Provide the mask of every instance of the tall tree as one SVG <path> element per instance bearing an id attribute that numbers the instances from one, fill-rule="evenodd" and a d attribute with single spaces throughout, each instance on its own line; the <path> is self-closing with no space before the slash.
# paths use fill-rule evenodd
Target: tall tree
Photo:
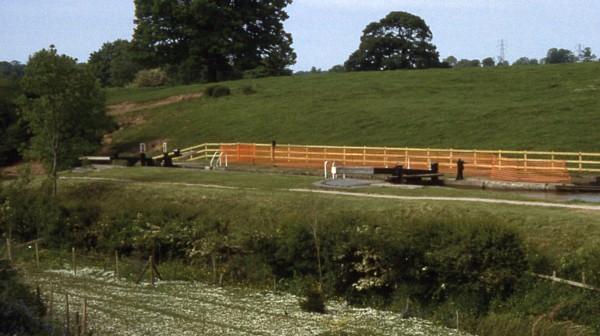
<path id="1" fill-rule="evenodd" d="M 109 126 L 109 120 L 105 113 L 105 99 L 98 82 L 90 71 L 77 65 L 76 60 L 65 55 L 59 55 L 52 45 L 49 49 L 44 49 L 31 56 L 25 70 L 25 75 L 22 81 L 22 87 L 24 94 L 20 102 L 24 118 L 29 124 L 32 134 L 30 153 L 32 157 L 40 160 L 44 165 L 48 174 L 53 180 L 53 193 L 56 194 L 56 180 L 58 171 L 71 166 L 76 161 L 78 156 L 91 152 L 99 146 L 103 133 Z"/>
<path id="2" fill-rule="evenodd" d="M 545 58 L 545 63 L 550 64 L 573 63 L 576 61 L 576 57 L 571 50 L 563 49 L 551 48 L 553 49 L 548 50 L 546 60 Z"/>
<path id="3" fill-rule="evenodd" d="M 292 0 L 257 1 L 239 0 L 135 0 L 136 12 L 136 25 L 133 42 L 142 61 L 149 67 L 163 66 L 178 72 L 185 81 L 203 80 L 214 81 L 233 77 L 244 71 L 262 67 L 274 75 L 285 73 L 287 66 L 294 64 L 296 56 L 291 47 L 292 41 L 291 35 L 284 31 L 282 22 L 289 17 L 284 9 L 287 5 L 291 4 Z"/>
<path id="4" fill-rule="evenodd" d="M 582 50 L 580 55 L 579 56 L 580 61 L 585 62 L 592 62 L 597 60 L 597 56 L 594 54 L 593 53 L 591 48 L 590 47 L 586 47 L 586 48 Z"/>
<path id="5" fill-rule="evenodd" d="M 3 78 L 0 74 L 0 139 L 3 139 L 0 143 L 0 165 L 8 164 L 17 161 L 20 157 L 20 150 L 23 144 L 27 141 L 28 137 L 27 129 L 23 121 L 18 116 L 16 101 L 19 93 L 19 89 L 14 79 Z"/>
<path id="6" fill-rule="evenodd" d="M 496 64 L 495 60 L 491 57 L 487 57 L 481 61 L 482 66 L 485 67 L 494 67 Z"/>
<path id="7" fill-rule="evenodd" d="M 458 61 L 458 59 L 454 56 L 450 55 L 452 56 L 449 56 L 443 60 L 443 63 L 447 64 L 447 66 L 451 67 L 455 67 L 457 65 Z"/>
<path id="8" fill-rule="evenodd" d="M 363 32 L 359 49 L 353 53 L 345 63 L 346 69 L 350 71 L 362 71 L 427 68 L 440 66 L 439 55 L 432 43 L 432 33 L 424 20 L 417 16 L 404 12 L 392 12 L 378 22 L 373 22 L 368 25 Z"/>
<path id="9" fill-rule="evenodd" d="M 91 53 L 88 63 L 92 71 L 100 81 L 103 86 L 123 86 L 131 82 L 134 78 L 137 72 L 141 70 L 141 66 L 135 61 L 131 44 L 129 41 L 123 40 L 115 40 L 117 41 L 104 43 L 98 51 Z"/>

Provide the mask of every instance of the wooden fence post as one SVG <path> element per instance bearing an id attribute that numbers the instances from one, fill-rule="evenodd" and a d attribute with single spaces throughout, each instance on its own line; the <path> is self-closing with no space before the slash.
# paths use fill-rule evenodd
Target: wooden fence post
<path id="1" fill-rule="evenodd" d="M 7 259 L 10 261 L 8 262 L 12 262 L 12 251 L 11 242 L 10 238 L 6 238 L 7 257 Z"/>
<path id="2" fill-rule="evenodd" d="M 363 146 L 363 166 L 366 166 L 366 146 Z"/>
<path id="3" fill-rule="evenodd" d="M 579 172 L 582 172 L 583 168 L 583 165 L 582 161 L 583 161 L 582 157 L 582 153 L 580 151 L 578 154 L 579 163 L 578 167 L 579 165 Z"/>
<path id="4" fill-rule="evenodd" d="M 36 240 L 34 244 L 35 250 L 36 267 L 39 269 L 40 268 L 39 255 L 38 243 Z"/>
<path id="5" fill-rule="evenodd" d="M 53 291 L 50 291 L 49 303 L 48 307 L 49 317 L 52 322 L 53 318 Z"/>
<path id="6" fill-rule="evenodd" d="M 76 270 L 77 272 L 76 265 L 75 253 L 75 249 L 73 246 L 72 248 L 72 269 L 75 276 L 76 274 Z"/>
<path id="7" fill-rule="evenodd" d="M 65 293 L 65 325 L 66 329 L 65 331 L 65 335 L 70 335 L 70 325 L 69 306 L 69 298 L 68 293 Z"/>
<path id="8" fill-rule="evenodd" d="M 87 331 L 87 299 L 85 298 L 83 299 L 82 314 L 81 331 L 82 335 L 86 335 Z"/>
<path id="9" fill-rule="evenodd" d="M 528 168 L 528 155 L 526 151 L 524 154 L 524 166 L 526 172 Z"/>
<path id="10" fill-rule="evenodd" d="M 118 281 L 120 277 L 119 274 L 119 255 L 118 250 L 115 250 L 115 281 Z"/>

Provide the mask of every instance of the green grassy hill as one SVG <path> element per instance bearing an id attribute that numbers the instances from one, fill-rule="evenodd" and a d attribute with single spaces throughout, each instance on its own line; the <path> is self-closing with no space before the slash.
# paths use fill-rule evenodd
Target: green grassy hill
<path id="1" fill-rule="evenodd" d="M 121 120 L 135 120 L 113 135 L 113 147 L 122 150 L 135 148 L 139 142 L 167 140 L 174 146 L 181 147 L 204 142 L 269 142 L 274 138 L 280 143 L 454 148 L 591 151 L 600 152 L 600 140 L 598 130 L 600 123 L 600 63 L 556 65 L 483 69 L 441 69 L 437 70 L 331 74 L 238 81 L 224 83 L 232 88 L 232 95 L 224 98 L 200 98 L 120 115 Z M 202 92 L 204 85 L 194 85 L 152 89 L 113 89 L 108 91 L 109 104 L 150 102 L 181 94 Z M 242 88 L 250 84 L 257 94 L 245 95 Z"/>

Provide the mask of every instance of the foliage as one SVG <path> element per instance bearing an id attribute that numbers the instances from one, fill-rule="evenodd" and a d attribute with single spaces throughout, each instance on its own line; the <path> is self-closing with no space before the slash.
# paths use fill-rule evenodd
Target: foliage
<path id="1" fill-rule="evenodd" d="M 460 59 L 455 66 L 457 68 L 479 67 L 481 66 L 481 61 L 476 59 L 472 60 L 464 59 Z"/>
<path id="2" fill-rule="evenodd" d="M 136 87 L 144 88 L 147 87 L 156 87 L 165 85 L 170 80 L 167 74 L 163 69 L 155 68 L 157 69 L 144 70 L 140 70 L 135 76 L 133 83 Z"/>
<path id="3" fill-rule="evenodd" d="M 19 89 L 14 80 L 4 79 L 0 76 L 0 139 L 4 139 L 0 143 L 0 166 L 16 162 L 20 157 L 20 151 L 29 138 L 27 128 L 23 120 L 19 117 L 17 109 L 17 98 L 19 94 Z"/>
<path id="4" fill-rule="evenodd" d="M 140 65 L 136 63 L 133 53 L 131 42 L 124 40 L 115 40 L 117 41 L 104 43 L 99 50 L 91 54 L 88 63 L 96 77 L 100 80 L 102 86 L 124 86 L 129 83 L 134 79 L 136 74 L 140 70 Z"/>
<path id="5" fill-rule="evenodd" d="M 572 51 L 565 49 L 561 49 L 553 48 L 548 50 L 547 55 L 545 59 L 545 63 L 550 64 L 575 63 L 576 57 Z"/>
<path id="6" fill-rule="evenodd" d="M 18 79 L 23 77 L 24 73 L 25 65 L 24 65 L 17 61 L 5 62 L 7 61 L 0 61 L 0 78 L 14 79 Z"/>
<path id="7" fill-rule="evenodd" d="M 257 90 L 251 85 L 246 85 L 242 87 L 242 93 L 245 95 L 252 95 L 257 93 Z"/>
<path id="8" fill-rule="evenodd" d="M 28 123 L 33 135 L 31 142 L 30 154 L 44 164 L 49 175 L 56 180 L 57 172 L 74 164 L 80 155 L 93 152 L 99 145 L 105 130 L 109 129 L 110 123 L 105 113 L 105 97 L 93 75 L 89 71 L 78 66 L 75 59 L 64 55 L 58 55 L 57 50 L 52 47 L 37 52 L 30 58 L 26 68 L 26 73 L 22 81 L 24 95 L 21 100 L 21 106 L 24 118 Z"/>
<path id="9" fill-rule="evenodd" d="M 443 63 L 447 64 L 450 67 L 455 67 L 457 65 L 458 61 L 458 59 L 454 56 L 450 55 L 452 56 L 449 56 L 443 60 Z"/>
<path id="10" fill-rule="evenodd" d="M 264 72 L 270 75 L 281 75 L 290 73 L 285 68 L 294 63 L 296 56 L 291 47 L 292 41 L 291 35 L 284 31 L 283 22 L 289 17 L 284 9 L 292 0 L 281 0 L 266 2 L 221 2 L 213 0 L 202 1 L 152 0 L 135 0 L 136 25 L 133 42 L 136 48 L 136 56 L 146 67 L 163 67 L 173 69 L 169 72 L 180 74 L 180 79 L 185 82 L 202 81 L 216 81 L 239 77 L 245 71 L 262 67 Z"/>
<path id="11" fill-rule="evenodd" d="M 206 96 L 216 98 L 230 95 L 231 91 L 229 87 L 228 86 L 220 85 L 213 85 L 207 87 L 204 92 Z"/>
<path id="12" fill-rule="evenodd" d="M 328 70 L 328 72 L 333 73 L 341 73 L 346 71 L 345 67 L 342 65 L 338 65 L 340 64 L 336 65 L 335 65 Z"/>
<path id="13" fill-rule="evenodd" d="M 359 49 L 353 53 L 345 63 L 345 68 L 349 71 L 369 71 L 403 69 L 418 69 L 435 67 L 439 66 L 439 55 L 432 43 L 432 33 L 424 20 L 417 16 L 404 12 L 392 12 L 379 22 L 373 22 L 368 25 L 363 32 Z"/>
<path id="14" fill-rule="evenodd" d="M 495 60 L 491 57 L 487 57 L 481 61 L 482 66 L 485 67 L 492 67 L 496 65 L 496 64 Z"/>
<path id="15" fill-rule="evenodd" d="M 594 54 L 593 53 L 591 48 L 589 47 L 585 47 L 581 52 L 579 56 L 579 60 L 583 62 L 593 62 L 597 60 L 597 56 Z"/>
<path id="16" fill-rule="evenodd" d="M 536 59 L 530 59 L 526 57 L 522 57 L 518 59 L 511 65 L 517 66 L 530 65 L 539 65 L 539 61 Z"/>
<path id="17" fill-rule="evenodd" d="M 300 302 L 300 306 L 303 311 L 323 314 L 326 313 L 325 298 L 322 290 L 318 284 L 314 284 L 307 287 L 305 291 L 305 295 L 304 299 Z"/>
<path id="18" fill-rule="evenodd" d="M 33 335 L 48 335 L 51 331 L 49 326 L 44 323 L 42 319 L 45 314 L 45 308 L 40 298 L 32 294 L 30 288 L 24 284 L 16 272 L 6 260 L 0 260 L 0 335 L 14 335 L 18 336 Z"/>

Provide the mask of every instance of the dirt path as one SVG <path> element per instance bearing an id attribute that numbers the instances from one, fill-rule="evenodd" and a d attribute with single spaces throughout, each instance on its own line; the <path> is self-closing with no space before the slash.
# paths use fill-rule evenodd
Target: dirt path
<path id="1" fill-rule="evenodd" d="M 123 280 L 115 281 L 112 272 L 99 269 L 79 269 L 76 277 L 71 271 L 63 270 L 48 271 L 28 275 L 29 280 L 40 285 L 46 299 L 53 291 L 53 315 L 57 318 L 64 316 L 65 304 L 64 292 L 68 292 L 71 311 L 78 309 L 85 297 L 88 304 L 88 321 L 95 335 L 238 335 L 318 335 L 327 331 L 343 330 L 351 335 L 363 335 L 367 331 L 380 335 L 398 335 L 415 336 L 420 335 L 447 336 L 458 335 L 455 330 L 436 327 L 432 323 L 417 319 L 404 319 L 398 314 L 370 309 L 357 309 L 340 302 L 329 302 L 328 307 L 329 313 L 325 315 L 307 313 L 300 310 L 297 297 L 285 293 L 228 287 L 222 288 L 195 282 L 161 282 L 154 288 L 147 284 L 137 285 Z"/>
<path id="2" fill-rule="evenodd" d="M 191 93 L 193 94 L 188 94 L 173 96 L 163 99 L 155 101 L 141 103 L 131 102 L 125 102 L 118 104 L 108 106 L 108 114 L 114 116 L 120 116 L 127 113 L 137 111 L 159 107 L 173 104 L 202 97 L 204 93 Z"/>

